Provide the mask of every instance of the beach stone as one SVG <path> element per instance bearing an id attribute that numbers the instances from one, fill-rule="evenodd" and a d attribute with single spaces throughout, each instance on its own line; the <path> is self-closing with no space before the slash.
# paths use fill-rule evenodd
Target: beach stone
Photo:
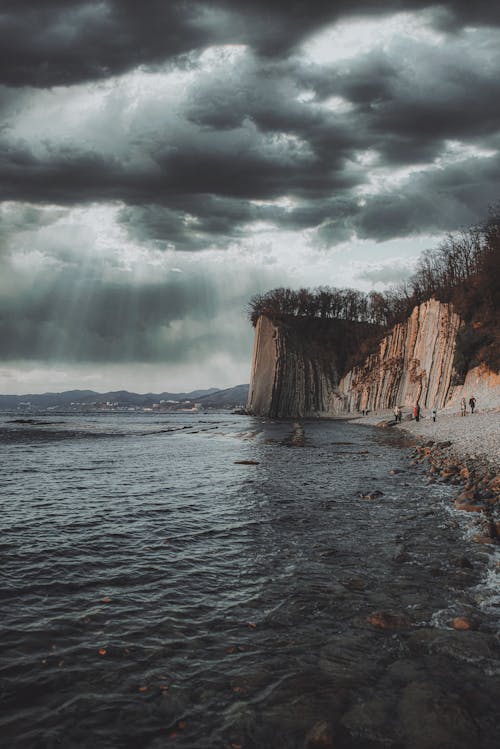
<path id="1" fill-rule="evenodd" d="M 384 495 L 383 494 L 385 493 L 379 490 L 374 490 L 374 491 L 366 493 L 360 493 L 359 496 L 360 498 L 372 500 Z"/>
<path id="2" fill-rule="evenodd" d="M 380 629 L 395 629 L 408 628 L 411 624 L 410 619 L 404 614 L 396 614 L 389 612 L 375 612 L 368 616 L 367 620 L 369 624 Z"/>
<path id="3" fill-rule="evenodd" d="M 437 443 L 436 442 L 436 447 L 440 449 L 444 449 L 450 447 L 451 447 L 452 443 L 451 441 L 442 441 Z"/>
<path id="4" fill-rule="evenodd" d="M 499 476 L 494 478 L 494 479 L 490 481 L 489 488 L 496 494 L 500 494 L 500 476 Z"/>
<path id="5" fill-rule="evenodd" d="M 304 744 L 305 749 L 315 749 L 321 747 L 328 749 L 334 749 L 333 727 L 329 721 L 324 720 L 316 723 L 311 729 L 307 735 Z"/>
<path id="6" fill-rule="evenodd" d="M 399 713 L 405 741 L 405 749 L 464 749 L 469 749 L 478 741 L 478 730 L 472 718 L 456 696 L 445 692 L 436 685 L 430 682 L 411 682 L 404 690 L 399 709 Z"/>
<path id="7" fill-rule="evenodd" d="M 444 468 L 441 472 L 441 477 L 445 479 L 452 477 L 457 473 L 457 469 L 454 467 L 447 467 L 449 468 Z"/>

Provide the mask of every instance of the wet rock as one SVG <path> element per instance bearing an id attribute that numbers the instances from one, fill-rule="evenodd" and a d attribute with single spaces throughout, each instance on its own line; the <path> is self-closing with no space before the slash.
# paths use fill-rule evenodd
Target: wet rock
<path id="1" fill-rule="evenodd" d="M 384 495 L 384 492 L 383 492 L 379 490 L 373 490 L 375 491 L 364 493 L 359 493 L 360 498 L 372 500 Z"/>
<path id="2" fill-rule="evenodd" d="M 490 481 L 489 488 L 496 494 L 500 494 L 500 476 L 499 476 L 497 477 L 496 477 Z"/>
<path id="3" fill-rule="evenodd" d="M 405 614 L 386 612 L 374 612 L 366 618 L 369 624 L 380 629 L 396 629 L 407 628 L 411 626 L 411 621 Z"/>
<path id="4" fill-rule="evenodd" d="M 399 709 L 401 724 L 405 740 L 404 746 L 408 749 L 463 749 L 470 749 L 478 740 L 478 730 L 473 720 L 457 696 L 445 692 L 436 685 L 429 682 L 412 682 L 404 690 Z"/>
<path id="5" fill-rule="evenodd" d="M 352 590 L 358 591 L 362 591 L 366 589 L 367 585 L 366 581 L 361 578 L 351 578 L 345 583 L 346 587 Z"/>
<path id="6" fill-rule="evenodd" d="M 478 498 L 478 495 L 476 490 L 472 488 L 463 491 L 458 495 L 456 499 L 459 500 L 472 500 Z"/>
<path id="7" fill-rule="evenodd" d="M 387 738 L 387 729 L 388 705 L 381 699 L 372 699 L 353 706 L 343 717 L 341 723 L 348 729 L 352 736 L 362 737 L 374 740 L 383 740 Z"/>
<path id="8" fill-rule="evenodd" d="M 467 557 L 463 556 L 456 559 L 456 565 L 462 568 L 467 569 L 472 569 L 473 567 L 472 563 L 470 561 Z"/>
<path id="9" fill-rule="evenodd" d="M 451 441 L 444 441 L 436 443 L 436 447 L 440 449 L 444 449 L 450 447 L 451 447 L 452 443 Z"/>
<path id="10" fill-rule="evenodd" d="M 316 749 L 322 747 L 326 749 L 334 749 L 333 728 L 331 722 L 324 720 L 326 721 L 320 721 L 313 726 L 307 735 L 304 744 L 304 749 Z"/>
<path id="11" fill-rule="evenodd" d="M 495 543 L 495 540 L 489 536 L 478 534 L 472 537 L 472 541 L 478 544 L 486 545 Z"/>
<path id="12" fill-rule="evenodd" d="M 303 425 L 298 422 L 293 424 L 292 428 L 292 432 L 289 438 L 285 441 L 289 446 L 296 447 L 305 447 L 305 431 Z"/>
<path id="13" fill-rule="evenodd" d="M 404 659 L 400 659 L 391 664 L 387 669 L 387 670 L 391 677 L 401 682 L 406 683 L 416 680 L 422 677 L 423 671 L 422 665 L 414 660 Z"/>
<path id="14" fill-rule="evenodd" d="M 411 634 L 407 641 L 410 651 L 420 657 L 424 654 L 437 655 L 443 655 L 469 662 L 473 660 L 489 662 L 497 656 L 497 646 L 494 636 L 473 630 L 452 631 L 432 628 L 430 629 L 421 629 Z"/>
<path id="15" fill-rule="evenodd" d="M 457 498 L 454 503 L 455 508 L 462 511 L 469 512 L 485 512 L 487 508 L 484 503 L 475 502 Z"/>
<path id="16" fill-rule="evenodd" d="M 462 631 L 474 629 L 475 628 L 474 623 L 472 620 L 466 617 L 455 617 L 451 623 L 452 627 L 456 630 L 462 630 Z"/>
<path id="17" fill-rule="evenodd" d="M 250 460 L 238 460 L 233 462 L 235 463 L 233 464 L 246 465 L 259 465 L 260 463 L 260 461 Z"/>
<path id="18" fill-rule="evenodd" d="M 389 472 L 390 475 L 396 475 L 404 472 L 403 471 L 402 469 L 391 469 Z"/>
<path id="19" fill-rule="evenodd" d="M 356 634 L 344 633 L 332 636 L 320 651 L 319 665 L 322 672 L 335 679 L 335 683 L 343 688 L 359 689 L 359 685 L 368 683 L 379 671 L 384 654 L 379 650 L 373 648 L 371 632 Z M 360 653 L 365 654 L 360 659 Z"/>

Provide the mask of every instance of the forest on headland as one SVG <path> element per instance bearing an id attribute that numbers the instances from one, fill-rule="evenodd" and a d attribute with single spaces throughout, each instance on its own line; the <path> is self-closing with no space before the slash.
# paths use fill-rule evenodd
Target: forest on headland
<path id="1" fill-rule="evenodd" d="M 358 323 L 363 340 L 358 352 L 361 358 L 374 349 L 383 335 L 396 324 L 405 320 L 416 306 L 432 298 L 451 305 L 465 323 L 458 334 L 454 365 L 456 376 L 461 380 L 470 368 L 484 362 L 491 370 L 500 371 L 500 333 L 499 329 L 500 289 L 500 205 L 497 205 L 482 224 L 449 234 L 437 248 L 426 250 L 419 259 L 415 271 L 407 281 L 393 286 L 383 292 L 373 291 L 367 293 L 351 288 L 342 289 L 326 286 L 298 289 L 278 288 L 253 296 L 249 303 L 248 315 L 254 327 L 262 314 L 277 323 L 288 323 L 295 317 L 303 332 L 307 330 L 309 319 L 311 327 L 324 324 L 319 321 L 335 320 Z"/>

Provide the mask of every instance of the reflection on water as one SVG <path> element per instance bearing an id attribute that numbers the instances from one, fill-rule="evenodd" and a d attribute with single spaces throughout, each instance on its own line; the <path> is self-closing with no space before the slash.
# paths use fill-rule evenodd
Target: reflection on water
<path id="1" fill-rule="evenodd" d="M 465 542 L 463 521 L 448 510 L 449 487 L 427 484 L 422 469 L 408 466 L 407 452 L 396 436 L 339 422 L 305 422 L 305 447 L 290 447 L 291 423 L 221 415 L 59 416 L 22 424 L 7 416 L 0 421 L 2 602 L 0 734 L 6 747 L 160 748 L 165 746 L 270 748 L 316 746 L 357 747 L 496 747 L 495 715 L 500 699 L 498 644 L 494 634 L 499 612 L 491 597 L 492 551 Z M 368 616 L 381 611 L 408 617 L 408 626 L 380 630 L 367 622 Z M 474 631 L 454 631 L 449 623 L 457 615 L 474 621 Z M 380 492 L 370 500 L 358 496 Z"/>

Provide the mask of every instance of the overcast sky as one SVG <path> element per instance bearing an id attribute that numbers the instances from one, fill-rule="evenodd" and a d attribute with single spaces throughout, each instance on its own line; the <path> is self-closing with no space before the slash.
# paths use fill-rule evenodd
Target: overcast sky
<path id="1" fill-rule="evenodd" d="M 0 393 L 20 393 L 77 388 L 175 391 L 248 382 L 254 332 L 245 318 L 248 297 L 276 286 L 348 285 L 365 290 L 380 289 L 409 275 L 421 250 L 437 245 L 445 233 L 481 220 L 500 197 L 500 4 L 487 0 L 449 0 L 438 5 L 422 0 L 251 1 L 103 0 L 1 0 L 0 15 Z"/>

